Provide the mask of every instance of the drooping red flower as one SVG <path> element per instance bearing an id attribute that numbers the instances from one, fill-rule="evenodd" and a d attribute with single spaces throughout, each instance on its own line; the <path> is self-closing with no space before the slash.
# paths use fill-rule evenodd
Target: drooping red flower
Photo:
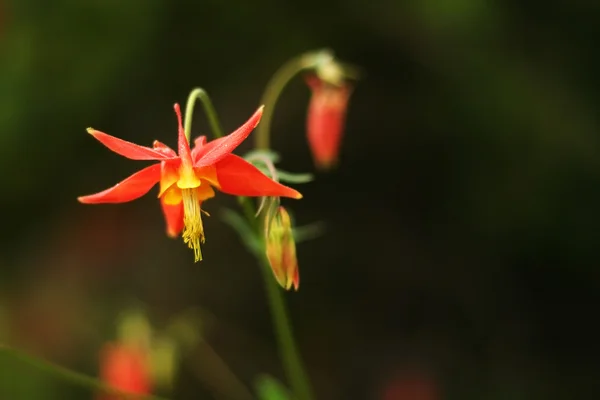
<path id="1" fill-rule="evenodd" d="M 151 390 L 151 381 L 149 363 L 147 356 L 141 349 L 117 343 L 110 343 L 104 346 L 100 354 L 100 369 L 99 374 L 101 380 L 110 386 L 129 393 L 142 394 L 149 394 Z M 103 394 L 98 397 L 98 400 L 116 400 L 118 396 Z"/>
<path id="2" fill-rule="evenodd" d="M 313 75 L 308 75 L 305 79 L 312 92 L 307 115 L 307 137 L 316 167 L 323 169 L 329 169 L 337 163 L 339 151 L 344 130 L 348 102 L 352 89 L 348 83 L 333 84 L 320 79 Z"/>
<path id="3" fill-rule="evenodd" d="M 203 201 L 215 196 L 213 187 L 225 193 L 238 196 L 278 196 L 299 199 L 303 196 L 297 191 L 272 180 L 242 158 L 231 153 L 246 139 L 259 122 L 262 115 L 262 106 L 243 125 L 229 135 L 207 142 L 205 136 L 201 136 L 196 139 L 194 149 L 191 150 L 182 125 L 182 119 L 179 105 L 175 103 L 174 107 L 178 121 L 178 153 L 160 142 L 155 141 L 152 148 L 137 145 L 117 138 L 88 127 L 88 132 L 113 152 L 134 160 L 153 160 L 161 162 L 142 169 L 111 188 L 98 193 L 77 198 L 80 202 L 88 204 L 129 202 L 146 194 L 156 183 L 160 182 L 159 197 L 166 222 L 168 235 L 174 237 L 183 231 L 183 240 L 195 252 L 195 262 L 202 259 L 200 244 L 204 242 L 204 231 L 201 217 Z"/>

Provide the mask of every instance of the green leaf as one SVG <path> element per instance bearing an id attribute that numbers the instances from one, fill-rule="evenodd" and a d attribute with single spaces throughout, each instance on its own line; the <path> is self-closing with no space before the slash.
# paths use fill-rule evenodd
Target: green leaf
<path id="1" fill-rule="evenodd" d="M 325 231 L 325 223 L 321 222 L 315 222 L 310 224 L 299 227 L 295 227 L 293 230 L 294 240 L 298 243 L 309 240 L 317 238 L 323 235 Z"/>
<path id="2" fill-rule="evenodd" d="M 259 400 L 293 400 L 288 390 L 284 385 L 279 382 L 274 378 L 268 375 L 260 375 L 255 382 L 255 386 Z"/>
<path id="3" fill-rule="evenodd" d="M 221 213 L 221 218 L 236 231 L 237 231 L 248 250 L 254 254 L 261 255 L 264 253 L 263 245 L 261 240 L 257 236 L 252 228 L 248 223 L 244 217 L 235 211 L 227 208 L 224 208 Z"/>
<path id="4" fill-rule="evenodd" d="M 297 184 L 310 182 L 314 180 L 314 175 L 309 173 L 292 173 L 280 170 L 277 170 L 279 180 L 284 182 L 291 183 L 297 183 Z"/>
<path id="5" fill-rule="evenodd" d="M 252 150 L 245 154 L 243 158 L 250 162 L 252 162 L 262 159 L 260 158 L 265 158 L 269 160 L 274 164 L 280 160 L 280 157 L 278 153 L 272 150 Z"/>
<path id="6" fill-rule="evenodd" d="M 309 173 L 292 173 L 277 169 L 276 171 L 278 180 L 283 182 L 300 184 L 301 183 L 306 183 L 310 182 L 314 180 L 314 175 Z M 254 164 L 262 173 L 270 177 L 271 177 L 271 173 L 268 168 L 262 165 L 258 165 Z"/>

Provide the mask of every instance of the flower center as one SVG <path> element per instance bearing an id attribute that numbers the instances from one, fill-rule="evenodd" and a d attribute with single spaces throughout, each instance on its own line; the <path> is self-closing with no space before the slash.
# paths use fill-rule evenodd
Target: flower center
<path id="1" fill-rule="evenodd" d="M 184 228 L 182 238 L 183 236 L 184 243 L 187 243 L 189 248 L 194 250 L 195 260 L 196 262 L 202 260 L 202 254 L 200 244 L 204 243 L 205 239 L 201 214 L 202 213 L 200 200 L 199 200 L 196 188 L 190 189 L 182 189 L 181 191 L 184 208 Z"/>

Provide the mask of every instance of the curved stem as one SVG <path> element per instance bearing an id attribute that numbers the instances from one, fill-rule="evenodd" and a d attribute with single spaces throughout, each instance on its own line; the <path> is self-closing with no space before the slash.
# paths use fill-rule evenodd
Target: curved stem
<path id="1" fill-rule="evenodd" d="M 205 90 L 199 87 L 192 90 L 189 95 L 187 100 L 184 121 L 184 129 L 186 137 L 190 143 L 191 135 L 191 129 L 193 113 L 196 100 L 200 100 L 202 102 L 203 108 L 207 116 L 212 133 L 215 138 L 223 137 L 223 131 L 220 124 L 215 110 L 209 96 Z"/>
<path id="2" fill-rule="evenodd" d="M 269 305 L 278 342 L 279 351 L 287 378 L 297 400 L 310 400 L 314 398 L 308 377 L 305 371 L 294 337 L 284 298 L 279 287 L 273 278 L 271 268 L 264 253 L 258 258 L 266 287 Z M 321 63 L 331 60 L 333 56 L 328 49 L 306 53 L 290 60 L 277 70 L 269 82 L 260 101 L 265 107 L 261 121 L 257 128 L 255 139 L 256 148 L 260 150 L 268 150 L 270 145 L 270 131 L 272 118 L 276 103 L 284 88 L 296 75 L 304 70 L 314 68 Z M 251 203 L 244 199 L 242 205 L 249 222 L 254 228 L 257 235 L 262 238 L 260 224 L 256 219 Z"/>
<path id="3" fill-rule="evenodd" d="M 264 93 L 261 99 L 261 103 L 265 106 L 261 121 L 257 128 L 255 139 L 256 139 L 256 148 L 261 149 L 268 149 L 270 145 L 270 127 L 275 105 L 280 95 L 285 87 L 297 74 L 306 69 L 313 68 L 325 59 L 330 59 L 332 56 L 328 49 L 306 53 L 288 61 L 276 72 L 268 83 Z"/>
<path id="4" fill-rule="evenodd" d="M 34 357 L 18 350 L 4 345 L 0 345 L 0 354 L 3 353 L 15 359 L 19 360 L 39 369 L 47 372 L 59 378 L 75 384 L 118 396 L 123 399 L 169 400 L 165 398 L 151 395 L 143 394 L 128 393 L 106 384 L 99 380 L 69 369 L 39 358 Z"/>

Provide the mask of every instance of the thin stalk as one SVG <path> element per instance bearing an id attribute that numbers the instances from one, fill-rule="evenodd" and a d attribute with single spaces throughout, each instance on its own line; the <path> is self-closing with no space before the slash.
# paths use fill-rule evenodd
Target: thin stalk
<path id="1" fill-rule="evenodd" d="M 312 400 L 314 396 L 294 337 L 290 319 L 281 289 L 273 278 L 273 273 L 263 250 L 263 254 L 257 254 L 257 258 L 259 262 L 262 275 L 267 293 L 267 298 L 276 334 L 278 347 L 284 370 L 296 400 Z M 256 218 L 254 209 L 249 198 L 245 197 L 239 197 L 245 215 L 254 230 L 256 235 L 263 241 L 261 233 L 261 227 Z"/>
<path id="2" fill-rule="evenodd" d="M 289 316 L 281 288 L 278 285 L 273 277 L 273 273 L 267 260 L 263 257 L 260 261 L 260 265 L 266 288 L 273 321 L 277 334 L 277 338 L 280 355 L 283 360 L 283 366 L 295 399 L 302 400 L 310 400 L 314 398 L 310 383 L 301 358 L 293 333 Z"/>
<path id="3" fill-rule="evenodd" d="M 77 385 L 87 387 L 91 389 L 115 395 L 122 399 L 168 400 L 166 398 L 152 395 L 128 393 L 106 384 L 99 380 L 50 362 L 30 355 L 16 349 L 4 345 L 0 345 L 0 354 L 4 354 L 55 376 L 60 379 L 70 382 Z"/>
<path id="4" fill-rule="evenodd" d="M 215 110 L 209 96 L 205 90 L 199 87 L 192 90 L 189 95 L 187 101 L 184 119 L 184 131 L 189 143 L 191 139 L 191 132 L 193 112 L 196 100 L 200 100 L 202 103 L 204 111 L 207 116 L 213 137 L 218 138 L 223 136 L 223 131 L 220 124 Z"/>
<path id="5" fill-rule="evenodd" d="M 277 70 L 271 79 L 268 83 L 260 103 L 266 106 L 261 119 L 261 123 L 258 125 L 255 137 L 256 148 L 264 150 L 269 148 L 270 144 L 270 132 L 272 117 L 276 103 L 283 90 L 287 85 L 296 75 L 304 70 L 313 68 L 323 61 L 332 57 L 331 53 L 327 50 L 318 50 L 320 51 L 306 53 L 290 60 Z"/>

